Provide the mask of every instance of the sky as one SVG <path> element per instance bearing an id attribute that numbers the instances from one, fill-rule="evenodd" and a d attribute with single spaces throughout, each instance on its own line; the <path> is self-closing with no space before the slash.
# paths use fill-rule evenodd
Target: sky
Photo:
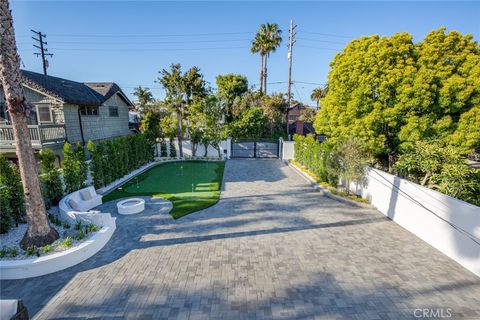
<path id="1" fill-rule="evenodd" d="M 47 34 L 47 50 L 55 55 L 49 60 L 48 74 L 81 82 L 117 82 L 131 99 L 133 91 L 138 84 L 150 88 L 155 98 L 163 99 L 164 91 L 155 80 L 160 76 L 158 72 L 174 63 L 180 63 L 185 70 L 193 66 L 199 67 L 206 80 L 214 89 L 216 75 L 234 73 L 245 75 L 251 85 L 258 85 L 260 56 L 250 53 L 251 41 L 260 24 L 266 22 L 277 23 L 283 31 L 283 42 L 276 52 L 271 54 L 268 65 L 268 92 L 286 92 L 288 79 L 287 42 L 290 19 L 294 20 L 296 27 L 295 43 L 293 47 L 292 90 L 294 98 L 307 104 L 314 104 L 309 97 L 314 88 L 326 83 L 331 59 L 351 40 L 366 35 L 376 34 L 390 36 L 397 32 L 407 32 L 413 35 L 415 41 L 421 41 L 428 32 L 441 27 L 472 34 L 477 42 L 480 38 L 480 2 L 406 2 L 340 2 L 273 2 L 247 2 L 217 1 L 213 2 L 120 1 L 28 1 L 12 0 L 11 5 L 18 46 L 24 69 L 42 73 L 41 58 L 35 57 L 31 29 Z"/>

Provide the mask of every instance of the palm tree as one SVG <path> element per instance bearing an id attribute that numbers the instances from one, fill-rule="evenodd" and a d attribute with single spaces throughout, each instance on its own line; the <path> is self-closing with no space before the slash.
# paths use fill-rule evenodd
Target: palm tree
<path id="1" fill-rule="evenodd" d="M 20 243 L 21 247 L 25 249 L 32 245 L 39 247 L 53 242 L 59 237 L 57 231 L 50 226 L 41 192 L 36 163 L 27 124 L 27 115 L 33 106 L 26 102 L 21 82 L 20 69 L 20 60 L 17 51 L 13 23 L 8 1 L 2 0 L 0 4 L 0 77 L 4 92 L 5 99 L 13 128 L 13 132 L 21 177 L 25 198 L 25 203 L 28 226 L 27 232 Z"/>
<path id="2" fill-rule="evenodd" d="M 263 90 L 264 68 L 265 50 L 264 52 L 265 44 L 265 39 L 264 34 L 265 26 L 266 25 L 262 24 L 259 31 L 256 34 L 253 41 L 252 40 L 251 54 L 260 53 L 261 58 L 260 71 L 260 94 L 262 94 Z"/>
<path id="3" fill-rule="evenodd" d="M 149 88 L 143 88 L 142 86 L 138 86 L 140 87 L 135 88 L 133 94 L 137 97 L 141 111 L 144 111 L 147 105 L 153 101 L 153 96 Z"/>
<path id="4" fill-rule="evenodd" d="M 265 52 L 264 75 L 264 92 L 267 93 L 267 61 L 271 52 L 275 52 L 280 45 L 282 40 L 281 34 L 282 32 L 279 27 L 278 24 L 274 23 L 273 24 L 267 23 L 265 27 L 264 35 L 265 39 Z"/>
<path id="5" fill-rule="evenodd" d="M 265 24 L 261 24 L 260 28 L 257 32 L 252 43 L 251 52 L 254 54 L 259 52 L 261 57 L 260 74 L 260 93 L 266 93 L 267 79 L 267 60 L 269 56 L 270 52 L 275 52 L 277 47 L 279 47 L 282 40 L 281 35 L 281 31 L 279 28 L 278 24 L 273 24 L 267 23 Z"/>
<path id="6" fill-rule="evenodd" d="M 324 98 L 327 95 L 328 91 L 328 85 L 323 86 L 325 87 L 319 87 L 314 89 L 312 92 L 310 97 L 311 99 L 312 100 L 317 102 L 317 109 L 318 111 L 320 99 Z"/>

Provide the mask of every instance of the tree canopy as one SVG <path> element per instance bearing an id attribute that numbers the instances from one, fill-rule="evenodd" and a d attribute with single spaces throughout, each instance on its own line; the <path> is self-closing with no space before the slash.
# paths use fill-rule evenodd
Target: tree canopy
<path id="1" fill-rule="evenodd" d="M 401 150 L 407 148 L 420 139 L 436 139 L 455 146 L 469 152 L 480 145 L 479 131 L 480 123 L 479 111 L 480 101 L 480 48 L 471 35 L 463 35 L 455 31 L 447 32 L 442 28 L 431 32 L 426 36 L 423 42 L 414 43 L 411 35 L 407 33 L 397 33 L 389 38 L 376 35 L 361 38 L 350 42 L 341 53 L 337 54 L 331 63 L 331 70 L 328 77 L 328 92 L 322 100 L 322 107 L 315 120 L 315 128 L 318 134 L 325 134 L 336 142 L 350 136 L 355 136 L 363 141 L 368 151 L 379 159 L 392 165 Z"/>

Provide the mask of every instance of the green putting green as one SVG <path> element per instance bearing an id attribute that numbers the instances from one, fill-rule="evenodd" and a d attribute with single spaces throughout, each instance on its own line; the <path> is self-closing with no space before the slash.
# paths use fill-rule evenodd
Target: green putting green
<path id="1" fill-rule="evenodd" d="M 172 202 L 173 208 L 169 214 L 176 219 L 191 213 L 211 206 L 218 202 L 222 182 L 225 163 L 221 162 L 195 161 L 182 161 L 180 162 L 172 162 L 160 164 L 137 176 L 128 182 L 104 196 L 103 201 L 105 202 L 125 197 L 146 196 L 162 197 Z"/>

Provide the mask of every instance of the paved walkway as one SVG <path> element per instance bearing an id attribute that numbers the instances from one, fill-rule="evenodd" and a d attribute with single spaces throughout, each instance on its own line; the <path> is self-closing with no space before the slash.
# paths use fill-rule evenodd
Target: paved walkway
<path id="1" fill-rule="evenodd" d="M 313 192 L 307 183 L 291 169 L 277 160 L 232 160 L 227 163 L 225 175 L 225 190 L 219 203 L 215 206 L 175 221 L 164 213 L 144 213 L 134 216 L 117 216 L 117 231 L 104 249 L 92 258 L 72 268 L 42 277 L 17 281 L 2 281 L 1 298 L 23 298 L 32 314 L 41 319 L 127 318 L 136 319 L 167 318 L 172 319 L 201 318 L 236 319 L 274 318 L 281 319 L 411 319 L 420 314 L 417 308 L 427 308 L 453 318 L 480 319 L 480 279 L 374 210 L 362 209 L 337 202 Z M 151 204 L 149 212 L 153 212 L 156 204 Z"/>

